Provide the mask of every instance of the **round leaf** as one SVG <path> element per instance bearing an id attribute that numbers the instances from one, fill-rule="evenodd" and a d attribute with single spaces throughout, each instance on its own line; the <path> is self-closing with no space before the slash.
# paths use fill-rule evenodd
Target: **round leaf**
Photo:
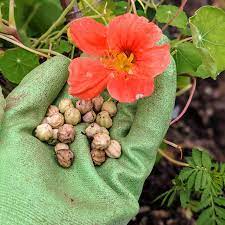
<path id="1" fill-rule="evenodd" d="M 194 16 L 190 18 L 190 22 L 193 39 L 195 45 L 199 48 L 207 49 L 215 61 L 215 62 L 217 66 L 217 71 L 218 73 L 224 70 L 225 70 L 225 34 L 225 12 L 222 10 L 218 8 L 207 6 L 201 8 L 197 11 L 196 12 Z"/>
<path id="2" fill-rule="evenodd" d="M 156 20 L 160 22 L 161 23 L 167 23 L 174 17 L 178 10 L 178 7 L 170 5 L 162 5 L 158 7 L 156 13 Z M 188 21 L 186 14 L 182 11 L 171 23 L 170 25 L 176 26 L 176 27 L 185 29 L 187 25 Z"/>
<path id="3" fill-rule="evenodd" d="M 28 73 L 34 68 L 39 65 L 38 57 L 35 55 L 29 52 L 19 48 L 14 48 L 16 49 L 10 49 L 6 51 L 4 55 L 0 58 L 0 68 L 4 76 L 10 81 L 17 84 L 21 81 L 24 77 Z"/>

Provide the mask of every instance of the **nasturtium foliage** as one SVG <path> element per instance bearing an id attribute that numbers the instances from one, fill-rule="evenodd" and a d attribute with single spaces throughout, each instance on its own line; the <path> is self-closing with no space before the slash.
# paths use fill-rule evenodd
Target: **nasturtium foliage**
<path id="1" fill-rule="evenodd" d="M 13 48 L 15 49 L 10 49 L 5 51 L 4 55 L 0 58 L 0 69 L 4 76 L 6 78 L 10 81 L 17 84 L 33 69 L 40 64 L 37 56 L 34 54 L 22 49 L 18 48 Z"/>
<path id="2" fill-rule="evenodd" d="M 177 87 L 178 89 L 182 89 L 186 87 L 191 84 L 191 80 L 190 77 L 182 76 L 177 76 Z"/>
<path id="3" fill-rule="evenodd" d="M 201 50 L 205 57 L 205 61 L 208 61 L 209 64 L 213 58 L 217 67 L 215 76 L 217 75 L 225 69 L 225 12 L 221 9 L 209 6 L 205 6 L 196 11 L 195 15 L 190 18 L 190 22 L 191 30 L 193 38 L 193 41 L 196 47 Z M 212 58 L 211 60 L 208 58 L 206 49 Z"/>
<path id="4" fill-rule="evenodd" d="M 17 26 L 17 27 L 21 27 L 27 18 L 25 15 L 27 11 L 25 5 L 26 7 L 29 1 L 25 0 L 16 0 L 15 3 L 15 7 L 14 9 L 15 13 L 14 13 Z M 9 10 L 9 0 L 0 0 L 0 4 L 3 18 L 4 19 L 8 20 Z"/>
<path id="5" fill-rule="evenodd" d="M 168 23 L 174 16 L 177 13 L 178 7 L 171 5 L 161 5 L 157 8 L 156 15 L 156 20 L 161 23 Z M 188 19 L 186 14 L 183 10 L 171 23 L 170 25 L 185 29 L 187 25 L 188 21 Z"/>
<path id="6" fill-rule="evenodd" d="M 53 47 L 55 48 L 53 48 L 56 52 L 63 53 L 69 53 L 71 51 L 72 47 L 72 46 L 68 41 L 64 40 L 60 40 L 59 44 Z"/>
<path id="7" fill-rule="evenodd" d="M 195 73 L 200 65 L 202 64 L 201 56 L 198 50 L 192 43 L 186 42 L 187 43 L 182 43 L 177 46 L 176 48 L 176 52 L 174 56 L 176 63 L 177 69 L 177 73 L 180 74 L 186 73 L 191 74 Z"/>
<path id="8" fill-rule="evenodd" d="M 210 55 L 207 49 L 201 48 L 197 48 L 196 46 L 189 42 L 185 42 L 180 44 L 175 45 L 176 52 L 174 56 L 176 63 L 177 69 L 177 73 L 179 74 L 183 74 L 187 73 L 197 77 L 206 78 L 211 77 L 215 79 L 217 75 L 216 66 L 216 65 L 213 59 Z"/>
<path id="9" fill-rule="evenodd" d="M 110 21 L 113 18 L 115 9 L 115 3 L 113 0 L 101 1 L 103 0 L 98 1 L 94 0 L 87 0 L 85 1 L 89 3 L 88 4 L 83 1 L 78 3 L 79 8 L 82 12 L 84 16 L 91 16 L 96 15 L 96 11 L 97 11 L 102 14 L 104 14 L 104 19 L 105 17 L 106 21 Z M 103 20 L 100 18 L 99 18 L 95 20 L 98 20 L 96 21 L 103 23 Z M 89 7 L 90 4 L 92 8 Z"/>
<path id="10" fill-rule="evenodd" d="M 114 15 L 119 16 L 117 15 L 121 15 L 127 12 L 128 4 L 127 2 L 123 1 L 119 1 L 115 3 L 115 7 L 113 11 Z"/>
<path id="11" fill-rule="evenodd" d="M 31 34 L 40 35 L 48 29 L 58 18 L 61 14 L 62 12 L 62 8 L 60 4 L 60 1 L 50 0 L 33 0 L 34 2 L 32 5 L 32 6 L 31 10 L 34 11 L 34 14 L 30 22 L 31 25 L 32 23 L 32 27 L 30 27 L 30 32 Z M 37 7 L 36 11 L 35 8 L 35 7 Z"/>

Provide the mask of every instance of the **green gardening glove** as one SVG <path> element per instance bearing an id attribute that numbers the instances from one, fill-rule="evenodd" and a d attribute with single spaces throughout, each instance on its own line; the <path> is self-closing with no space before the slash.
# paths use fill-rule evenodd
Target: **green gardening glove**
<path id="1" fill-rule="evenodd" d="M 91 161 L 89 144 L 86 136 L 82 134 L 86 126 L 85 124 L 79 124 L 76 128 L 77 136 L 71 147 L 75 154 L 75 161 L 72 167 L 68 169 L 63 169 L 55 162 L 54 147 L 42 142 L 32 135 L 33 131 L 41 122 L 49 105 L 64 95 L 61 91 L 68 77 L 68 66 L 70 62 L 66 57 L 54 57 L 30 72 L 21 83 L 6 99 L 6 108 L 1 126 L 0 141 L 0 225 L 112 225 L 127 224 L 131 218 L 138 213 L 138 200 L 145 180 L 151 171 L 154 164 L 157 150 L 168 128 L 175 98 L 176 82 L 175 66 L 173 60 L 166 72 L 157 78 L 155 91 L 152 96 L 141 100 L 136 104 L 119 104 L 117 114 L 113 122 L 113 126 L 110 131 L 112 138 L 118 140 L 122 146 L 122 156 L 118 159 L 108 159 L 101 167 L 95 167 Z"/>

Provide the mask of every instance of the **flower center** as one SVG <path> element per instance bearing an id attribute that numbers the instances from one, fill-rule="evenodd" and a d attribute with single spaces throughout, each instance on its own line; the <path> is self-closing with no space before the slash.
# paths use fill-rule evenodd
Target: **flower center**
<path id="1" fill-rule="evenodd" d="M 121 53 L 110 53 L 110 55 L 106 57 L 102 58 L 102 62 L 108 67 L 112 69 L 114 69 L 119 72 L 124 72 L 132 74 L 132 68 L 134 61 L 134 55 L 135 54 L 131 53 L 129 55 L 124 52 Z"/>
<path id="2" fill-rule="evenodd" d="M 121 53 L 117 55 L 116 56 L 113 61 L 113 66 L 117 71 L 122 72 L 128 72 L 128 74 L 131 70 L 133 65 L 132 63 L 134 59 L 134 56 L 132 52 L 129 56 L 129 58 L 124 52 L 122 53 Z"/>

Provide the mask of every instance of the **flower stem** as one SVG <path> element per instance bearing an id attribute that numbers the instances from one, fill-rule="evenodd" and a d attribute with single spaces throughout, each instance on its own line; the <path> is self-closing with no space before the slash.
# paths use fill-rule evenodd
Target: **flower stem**
<path id="1" fill-rule="evenodd" d="M 10 0 L 9 5 L 9 26 L 16 29 L 15 17 L 14 14 L 14 0 Z"/>
<path id="2" fill-rule="evenodd" d="M 179 161 L 176 160 L 167 155 L 163 150 L 159 149 L 158 148 L 158 153 L 172 163 L 178 166 L 189 167 L 190 165 L 186 163 Z"/>
<path id="3" fill-rule="evenodd" d="M 52 25 L 39 39 L 35 42 L 33 46 L 34 48 L 38 46 L 39 43 L 43 40 L 58 26 L 62 24 L 68 12 L 70 12 L 70 11 L 73 7 L 76 2 L 76 0 L 72 0 L 70 3 L 60 16 Z"/>
<path id="4" fill-rule="evenodd" d="M 192 100 L 193 96 L 195 92 L 196 86 L 196 78 L 192 77 L 191 76 L 192 80 L 192 87 L 191 89 L 189 98 L 184 108 L 177 118 L 176 118 L 170 122 L 170 125 L 172 125 L 181 119 L 186 112 L 188 108 L 189 107 Z"/>
<path id="5" fill-rule="evenodd" d="M 35 50 L 36 49 L 32 49 L 22 44 L 22 43 L 12 39 L 12 38 L 7 37 L 6 35 L 0 34 L 0 39 L 1 39 L 5 40 L 15 45 L 17 45 L 17 46 L 22 48 L 28 51 L 41 56 L 47 58 L 49 58 L 49 56 L 45 54 Z"/>
<path id="6" fill-rule="evenodd" d="M 135 4 L 135 0 L 131 0 L 131 3 L 134 14 L 136 14 L 137 16 L 137 12 Z"/>
<path id="7" fill-rule="evenodd" d="M 185 88 L 178 90 L 180 91 L 177 91 L 176 95 L 177 97 L 182 95 L 192 88 L 192 84 L 188 84 L 188 85 L 184 87 Z"/>
<path id="8" fill-rule="evenodd" d="M 69 24 L 68 24 L 62 28 L 54 37 L 50 38 L 51 43 L 52 42 L 56 40 L 61 37 L 61 36 L 64 32 L 65 34 L 69 26 Z"/>
<path id="9" fill-rule="evenodd" d="M 185 5 L 186 5 L 187 1 L 188 0 L 182 0 L 182 2 L 179 8 L 175 14 L 174 17 L 171 18 L 168 22 L 168 23 L 163 26 L 162 31 L 163 31 L 176 19 L 183 10 Z"/>
<path id="10" fill-rule="evenodd" d="M 72 48 L 70 59 L 72 60 L 74 57 L 75 49 L 75 45 L 73 45 Z"/>
<path id="11" fill-rule="evenodd" d="M 52 50 L 51 48 L 48 49 L 40 49 L 42 48 L 36 50 L 40 51 L 38 52 L 48 53 L 48 57 L 50 58 L 50 55 L 61 56 L 65 56 L 63 55 L 62 54 Z M 51 45 L 49 46 L 51 47 Z"/>
<path id="12" fill-rule="evenodd" d="M 82 0 L 82 2 L 83 2 L 93 11 L 98 15 L 101 15 L 101 13 L 97 10 L 86 0 Z M 106 26 L 107 24 L 107 22 L 104 16 L 101 17 L 101 18 L 105 24 Z"/>
<path id="13" fill-rule="evenodd" d="M 182 160 L 183 156 L 183 150 L 181 146 L 174 143 L 165 139 L 163 139 L 163 142 L 168 145 L 176 149 L 180 152 L 180 157 Z"/>

